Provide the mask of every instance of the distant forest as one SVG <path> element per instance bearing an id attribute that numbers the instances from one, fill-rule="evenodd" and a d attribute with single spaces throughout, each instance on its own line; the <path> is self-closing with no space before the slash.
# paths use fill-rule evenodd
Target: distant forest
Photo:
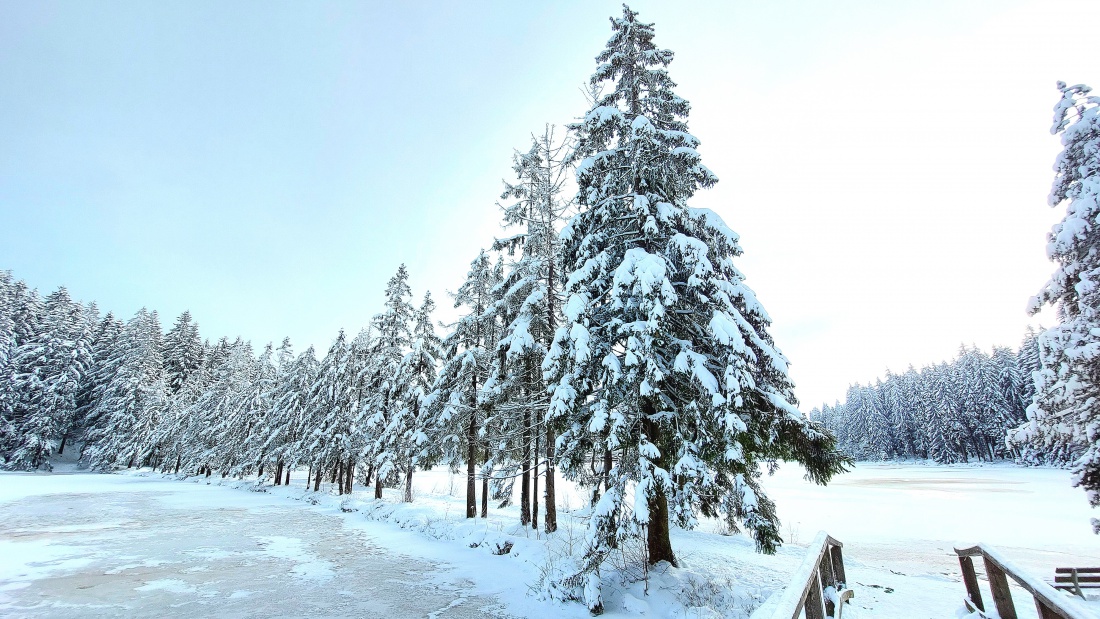
<path id="1" fill-rule="evenodd" d="M 859 460 L 895 460 L 928 459 L 943 463 L 1012 459 L 1025 464 L 1068 464 L 1078 455 L 1065 443 L 1048 444 L 1034 440 L 1034 430 L 1026 412 L 1036 396 L 1034 373 L 1041 369 L 1038 335 L 1029 327 L 1018 350 L 995 346 L 990 354 L 973 347 L 962 346 L 954 360 L 917 369 L 911 367 L 902 374 L 887 373 L 886 377 L 872 385 L 854 385 L 849 388 L 844 402 L 813 408 L 810 417 L 819 420 L 836 435 L 841 450 Z"/>

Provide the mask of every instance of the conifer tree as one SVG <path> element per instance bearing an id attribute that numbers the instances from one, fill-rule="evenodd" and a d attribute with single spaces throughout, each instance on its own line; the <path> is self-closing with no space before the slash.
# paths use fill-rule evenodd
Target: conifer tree
<path id="1" fill-rule="evenodd" d="M 100 421 L 87 434 L 88 445 L 83 453 L 94 469 L 109 469 L 116 465 L 129 466 L 140 463 L 148 454 L 149 438 L 155 434 L 153 430 L 167 407 L 163 370 L 160 328 L 156 313 L 142 309 L 124 325 L 106 364 L 110 379 L 90 415 Z"/>
<path id="2" fill-rule="evenodd" d="M 1042 368 L 1036 382 L 1036 401 L 1030 416 L 1052 442 L 1064 444 L 1078 456 L 1074 465 L 1074 484 L 1087 492 L 1091 506 L 1100 505 L 1100 411 L 1096 404 L 1100 397 L 1100 267 L 1100 232 L 1096 225 L 1100 210 L 1100 97 L 1090 95 L 1091 89 L 1084 85 L 1068 86 L 1060 81 L 1058 87 L 1062 97 L 1056 106 L 1051 134 L 1061 134 L 1062 151 L 1055 161 L 1055 177 L 1048 201 L 1053 208 L 1065 204 L 1066 214 L 1062 221 L 1054 226 L 1048 238 L 1047 255 L 1058 265 L 1051 278 L 1029 305 L 1029 311 L 1034 314 L 1047 304 L 1057 309 L 1059 324 L 1045 331 L 1040 339 Z M 1100 533 L 1100 520 L 1093 519 L 1094 528 Z"/>
<path id="3" fill-rule="evenodd" d="M 483 452 L 479 431 L 486 412 L 481 392 L 489 377 L 495 345 L 499 338 L 497 326 L 488 310 L 494 301 L 493 292 L 499 282 L 499 276 L 488 255 L 483 250 L 471 264 L 466 280 L 453 295 L 455 308 L 465 308 L 465 313 L 451 328 L 451 333 L 444 339 L 442 366 L 432 390 L 425 402 L 431 422 L 427 433 L 429 440 L 422 452 L 427 463 L 445 462 L 455 471 L 463 461 L 466 465 L 466 518 L 477 517 L 476 491 L 478 466 Z M 483 505 L 487 501 L 483 491 Z"/>
<path id="4" fill-rule="evenodd" d="M 538 527 L 538 500 L 539 464 L 544 461 L 546 532 L 556 531 L 555 462 L 555 429 L 546 420 L 549 400 L 541 366 L 551 345 L 561 314 L 560 248 L 559 231 L 569 203 L 561 197 L 569 168 L 564 161 L 569 144 L 567 140 L 556 140 L 554 128 L 547 126 L 541 136 L 533 138 L 529 151 L 515 154 L 513 168 L 518 182 L 506 184 L 501 198 L 512 201 L 503 207 L 505 227 L 520 227 L 520 232 L 508 238 L 497 240 L 493 248 L 518 257 L 499 286 L 494 312 L 503 326 L 502 339 L 497 343 L 496 360 L 490 378 L 495 394 L 498 423 L 512 430 L 503 434 L 508 441 L 493 452 L 501 468 L 521 470 L 521 524 Z"/>
<path id="5" fill-rule="evenodd" d="M 197 324 L 193 322 L 189 311 L 184 311 L 177 319 L 172 328 L 164 336 L 164 358 L 166 381 L 170 395 L 177 393 L 189 376 L 200 368 L 202 364 L 203 346 L 200 338 Z"/>
<path id="6" fill-rule="evenodd" d="M 693 527 L 697 512 L 745 524 L 761 551 L 772 552 L 781 541 L 774 506 L 759 483 L 759 462 L 781 458 L 803 462 L 812 481 L 823 483 L 843 468 L 846 458 L 835 450 L 835 438 L 797 410 L 785 359 L 767 332 L 770 320 L 732 261 L 741 254 L 738 238 L 714 212 L 687 206 L 696 189 L 713 186 L 717 179 L 702 163 L 686 121 L 690 105 L 675 93 L 666 69 L 673 52 L 655 47 L 653 25 L 637 21 L 637 13 L 624 6 L 622 18 L 612 19 L 613 32 L 590 83 L 609 85 L 610 91 L 597 99 L 575 131 L 579 212 L 563 229 L 563 271 L 566 275 L 565 324 L 558 330 L 547 366 L 554 383 L 550 417 L 563 427 L 559 455 L 566 475 L 583 480 L 593 449 L 612 455 L 606 490 L 593 508 L 584 567 L 567 584 L 583 587 L 590 610 L 602 610 L 598 568 L 611 549 L 628 538 L 645 535 L 649 561 L 676 563 L 669 537 L 670 523 Z M 633 486 L 633 504 L 625 502 Z"/>
<path id="7" fill-rule="evenodd" d="M 416 312 L 412 333 L 411 349 L 402 359 L 396 370 L 393 415 L 385 429 L 379 451 L 391 454 L 399 469 L 404 471 L 404 502 L 412 502 L 412 481 L 420 450 L 427 440 L 425 432 L 424 403 L 434 384 L 437 374 L 442 344 L 436 333 L 432 318 L 435 306 L 430 294 L 426 292 L 421 305 Z"/>
<path id="8" fill-rule="evenodd" d="M 12 455 L 14 467 L 34 469 L 43 466 L 50 470 L 49 457 L 68 434 L 75 419 L 80 388 L 91 361 L 89 349 L 91 334 L 84 315 L 84 308 L 71 300 L 66 289 L 61 288 L 46 299 L 41 327 L 33 337 L 16 349 L 14 387 L 19 396 L 17 402 L 19 423 L 16 427 L 17 440 Z"/>
<path id="9" fill-rule="evenodd" d="M 400 412 L 404 404 L 399 393 L 402 386 L 397 383 L 401 363 L 411 344 L 412 335 L 410 330 L 415 311 L 409 301 L 411 296 L 406 267 L 402 264 L 395 275 L 388 281 L 385 293 L 385 311 L 374 318 L 372 330 L 375 335 L 371 355 L 367 369 L 366 389 L 369 394 L 365 417 L 365 427 L 370 428 L 373 434 L 369 456 L 375 469 L 375 498 L 381 499 L 384 481 L 395 479 L 401 468 L 400 456 L 388 447 L 400 438 L 388 434 L 389 430 L 400 434 L 404 430 L 403 423 L 391 428 L 390 423 Z"/>

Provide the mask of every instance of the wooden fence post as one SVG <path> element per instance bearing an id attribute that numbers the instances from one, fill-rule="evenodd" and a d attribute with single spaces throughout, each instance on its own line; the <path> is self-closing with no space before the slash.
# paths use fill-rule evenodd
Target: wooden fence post
<path id="1" fill-rule="evenodd" d="M 983 557 L 986 568 L 986 571 L 996 609 L 1001 619 L 1018 619 L 1011 596 L 1006 574 L 995 564 L 986 557 Z"/>
<path id="2" fill-rule="evenodd" d="M 839 546 L 833 546 L 830 551 L 836 579 L 841 584 L 847 585 L 847 581 L 845 571 L 842 554 L 842 548 Z"/>
<path id="3" fill-rule="evenodd" d="M 972 558 L 968 556 L 963 556 L 959 555 L 959 560 L 962 572 L 963 579 L 968 595 L 972 603 L 981 611 L 985 610 L 974 567 Z"/>

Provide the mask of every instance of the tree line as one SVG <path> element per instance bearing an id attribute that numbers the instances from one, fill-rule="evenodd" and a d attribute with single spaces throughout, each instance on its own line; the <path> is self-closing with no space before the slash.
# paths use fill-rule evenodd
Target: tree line
<path id="1" fill-rule="evenodd" d="M 1029 327 L 1018 351 L 996 345 L 989 354 L 974 347 L 961 346 L 954 360 L 916 369 L 911 366 L 902 374 L 887 373 L 885 378 L 872 384 L 849 386 L 844 402 L 814 408 L 809 416 L 819 420 L 836 435 L 840 449 L 859 460 L 888 460 L 929 459 L 942 463 L 1012 459 L 1037 463 L 1063 463 L 1065 455 L 1007 441 L 1010 434 L 1028 421 L 1026 410 L 1035 397 L 1034 373 L 1040 369 L 1040 355 L 1037 332 Z"/>
<path id="2" fill-rule="evenodd" d="M 126 322 L 71 300 L 63 288 L 44 299 L 7 273 L 0 279 L 0 456 L 8 468 L 48 467 L 51 453 L 79 441 L 83 460 L 98 469 L 137 465 L 190 474 L 261 475 L 283 484 L 303 468 L 314 489 L 326 478 L 348 493 L 353 482 L 402 488 L 408 501 L 414 471 L 441 464 L 466 472 L 466 516 L 486 516 L 490 500 L 506 505 L 520 484 L 520 522 L 552 532 L 557 527 L 555 485 L 558 474 L 588 489 L 590 501 L 583 557 L 556 589 L 601 611 L 600 566 L 615 549 L 638 541 L 648 563 L 678 563 L 669 538 L 671 524 L 691 528 L 701 516 L 722 518 L 733 531 L 744 526 L 762 552 L 773 552 L 782 541 L 774 506 L 760 482 L 764 465 L 781 459 L 803 463 L 811 480 L 823 484 L 851 460 L 836 450 L 833 434 L 798 410 L 785 359 L 767 332 L 772 321 L 734 263 L 741 254 L 738 237 L 713 211 L 688 206 L 693 194 L 718 182 L 701 160 L 698 139 L 688 131 L 689 103 L 677 95 L 667 69 L 674 54 L 653 44 L 654 28 L 624 6 L 590 80 L 589 109 L 559 137 L 550 125 L 513 159 L 514 178 L 500 196 L 504 224 L 514 233 L 478 253 L 452 299 L 461 316 L 437 335 L 429 295 L 414 309 L 404 266 L 387 282 L 383 311 L 352 339 L 342 331 L 320 360 L 311 348 L 296 356 L 288 341 L 256 351 L 245 340 L 205 342 L 186 312 L 163 335 L 157 314 L 143 309 Z"/>

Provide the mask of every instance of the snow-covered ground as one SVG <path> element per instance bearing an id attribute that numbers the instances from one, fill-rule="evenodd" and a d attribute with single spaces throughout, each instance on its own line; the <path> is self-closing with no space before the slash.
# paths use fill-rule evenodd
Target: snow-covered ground
<path id="1" fill-rule="evenodd" d="M 373 501 L 370 489 L 357 487 L 352 498 L 307 492 L 300 473 L 290 487 L 266 487 L 259 493 L 253 481 L 191 478 L 188 483 L 152 474 L 0 474 L 0 614 L 15 616 L 277 616 L 586 617 L 589 613 L 578 603 L 556 601 L 539 594 L 540 575 L 576 556 L 583 531 L 583 499 L 564 483 L 560 532 L 551 538 L 517 525 L 518 508 L 490 509 L 490 519 L 465 520 L 462 478 L 439 469 L 416 475 L 416 502 L 403 506 L 389 490 L 382 502 Z M 902 619 L 955 618 L 963 593 L 952 545 L 986 541 L 1038 576 L 1049 578 L 1055 566 L 1100 566 L 1100 541 L 1089 529 L 1090 512 L 1083 493 L 1070 487 L 1067 471 L 1006 466 L 961 467 L 862 464 L 824 489 L 803 482 L 796 467 L 784 467 L 764 484 L 779 506 L 789 544 L 773 557 L 754 554 L 749 538 L 723 534 L 717 523 L 705 522 L 697 531 L 675 531 L 673 542 L 683 568 L 650 574 L 648 592 L 633 570 L 630 555 L 612 560 L 626 570 L 605 573 L 605 601 L 609 617 L 745 617 L 787 582 L 817 530 L 824 529 L 844 543 L 847 572 L 856 596 L 844 617 Z M 1035 616 L 1029 598 L 1019 597 L 1020 617 Z"/>

